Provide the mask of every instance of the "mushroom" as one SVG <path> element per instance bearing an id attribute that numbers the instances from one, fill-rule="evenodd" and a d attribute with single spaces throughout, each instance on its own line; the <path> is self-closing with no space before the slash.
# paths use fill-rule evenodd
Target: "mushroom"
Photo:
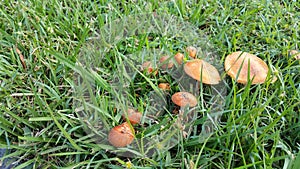
<path id="1" fill-rule="evenodd" d="M 290 55 L 295 56 L 293 57 L 297 60 L 300 60 L 300 52 L 296 50 L 290 50 L 288 51 Z"/>
<path id="2" fill-rule="evenodd" d="M 152 65 L 151 61 L 147 61 L 143 63 L 142 66 L 141 70 L 143 70 L 141 71 L 147 70 L 147 74 L 148 72 L 149 74 L 153 72 L 154 70 L 152 66 Z M 154 73 L 156 74 L 158 72 L 155 71 Z"/>
<path id="3" fill-rule="evenodd" d="M 174 103 L 179 106 L 182 107 L 188 106 L 193 107 L 195 107 L 197 104 L 197 98 L 192 94 L 188 92 L 178 92 L 174 94 L 173 94 L 171 98 L 173 102 Z"/>
<path id="4" fill-rule="evenodd" d="M 187 51 L 189 56 L 193 58 L 197 57 L 196 56 L 197 50 L 196 48 L 192 46 L 188 46 L 186 49 L 186 51 Z"/>
<path id="5" fill-rule="evenodd" d="M 161 83 L 157 86 L 161 89 L 164 90 L 170 90 L 170 86 L 169 83 Z"/>
<path id="6" fill-rule="evenodd" d="M 239 52 L 234 52 L 227 56 L 225 60 L 225 70 L 227 74 L 231 77 L 236 79 L 238 83 L 247 84 L 248 80 L 248 69 L 250 70 L 249 75 L 250 73 L 250 80 L 252 80 L 252 84 L 260 84 L 265 82 L 267 75 L 269 70 L 267 65 L 263 60 L 252 54 L 246 52 L 238 51 Z"/>
<path id="7" fill-rule="evenodd" d="M 127 114 L 123 114 L 122 116 L 125 121 L 128 117 L 128 119 L 132 125 L 134 125 L 140 123 L 142 117 L 142 113 L 136 110 L 132 109 L 128 109 L 127 112 Z"/>
<path id="8" fill-rule="evenodd" d="M 110 143 L 112 145 L 119 148 L 122 147 L 124 147 L 130 144 L 131 144 L 134 139 L 134 133 L 135 131 L 130 126 L 127 122 L 125 122 L 120 125 L 116 126 L 110 130 L 109 134 L 108 135 L 108 140 Z"/>
<path id="9" fill-rule="evenodd" d="M 195 59 L 188 62 L 184 65 L 184 70 L 186 73 L 188 75 L 194 79 L 200 81 L 201 76 L 202 77 L 201 81 L 206 84 L 218 84 L 221 80 L 218 70 L 213 66 L 207 62 L 201 59 Z"/>
<path id="10" fill-rule="evenodd" d="M 184 55 L 183 54 L 178 52 L 174 57 L 176 61 L 179 65 L 183 63 Z"/>
<path id="11" fill-rule="evenodd" d="M 170 59 L 168 55 L 164 55 L 166 56 L 162 56 L 159 61 L 162 65 L 162 67 L 161 65 L 162 69 L 167 69 L 165 68 L 171 69 L 174 65 L 174 64 Z"/>

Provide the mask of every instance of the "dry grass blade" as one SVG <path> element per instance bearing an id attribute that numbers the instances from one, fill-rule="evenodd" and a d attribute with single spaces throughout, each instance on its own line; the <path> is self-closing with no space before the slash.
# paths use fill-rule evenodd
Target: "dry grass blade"
<path id="1" fill-rule="evenodd" d="M 25 71 L 27 67 L 26 66 L 25 60 L 23 55 L 21 51 L 16 47 L 15 48 L 16 51 L 19 56 L 19 57 L 22 65 L 24 69 Z"/>

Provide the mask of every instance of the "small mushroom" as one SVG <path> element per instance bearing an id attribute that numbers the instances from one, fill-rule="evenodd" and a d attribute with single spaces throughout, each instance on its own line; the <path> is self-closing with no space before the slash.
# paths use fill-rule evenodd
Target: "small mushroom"
<path id="1" fill-rule="evenodd" d="M 178 52 L 174 57 L 176 61 L 179 65 L 183 63 L 184 55 L 183 54 Z"/>
<path id="2" fill-rule="evenodd" d="M 188 75 L 194 79 L 200 81 L 201 76 L 202 77 L 201 81 L 206 84 L 218 84 L 221 80 L 218 70 L 213 66 L 207 62 L 201 59 L 195 59 L 188 62 L 184 65 L 184 70 L 186 73 Z"/>
<path id="3" fill-rule="evenodd" d="M 149 74 L 157 75 L 158 74 L 158 70 L 155 68 L 153 68 L 151 61 L 147 61 L 143 63 L 141 69 L 141 71 L 145 71 Z"/>
<path id="4" fill-rule="evenodd" d="M 197 104 L 197 98 L 192 94 L 188 92 L 178 92 L 174 94 L 173 94 L 171 98 L 173 102 L 174 103 L 179 106 L 182 107 L 188 106 L 193 107 L 195 107 Z"/>
<path id="5" fill-rule="evenodd" d="M 169 83 L 161 83 L 157 86 L 161 89 L 164 90 L 170 90 L 170 86 Z"/>
<path id="6" fill-rule="evenodd" d="M 142 70 L 141 68 L 142 71 L 147 70 L 147 73 L 152 73 L 153 71 L 153 69 L 151 61 L 147 61 L 143 63 L 142 66 Z"/>
<path id="7" fill-rule="evenodd" d="M 162 69 L 167 69 L 165 68 L 171 69 L 174 65 L 175 64 L 171 61 L 169 56 L 167 55 L 165 55 L 161 57 L 159 61 L 162 65 L 162 67 L 161 65 Z"/>
<path id="8" fill-rule="evenodd" d="M 248 80 L 248 69 L 249 67 L 250 72 L 249 71 L 250 76 L 250 80 L 252 80 L 253 78 L 252 84 L 260 84 L 265 82 L 269 69 L 267 65 L 263 60 L 252 54 L 246 52 L 238 51 L 239 52 L 234 52 L 227 56 L 225 60 L 225 70 L 227 74 L 231 77 L 235 79 L 236 78 L 238 83 L 247 84 Z M 249 66 L 248 65 L 250 62 Z"/>
<path id="9" fill-rule="evenodd" d="M 192 46 L 188 46 L 186 49 L 186 51 L 187 51 L 189 56 L 193 58 L 197 57 L 196 56 L 197 50 L 196 48 Z"/>
<path id="10" fill-rule="evenodd" d="M 127 122 L 125 122 L 120 125 L 116 126 L 110 130 L 109 134 L 108 135 L 108 140 L 110 143 L 112 145 L 119 148 L 122 147 L 124 147 L 130 144 L 131 144 L 134 139 L 134 132 L 135 132 L 130 126 Z"/>
<path id="11" fill-rule="evenodd" d="M 122 116 L 125 121 L 127 119 L 125 118 L 129 118 L 128 119 L 132 125 L 134 125 L 140 123 L 142 117 L 142 113 L 136 110 L 132 109 L 128 109 L 127 112 L 127 117 L 126 115 L 126 114 L 123 114 Z"/>
<path id="12" fill-rule="evenodd" d="M 293 57 L 297 60 L 300 60 L 300 52 L 296 50 L 290 50 L 288 51 L 290 55 L 295 56 Z"/>

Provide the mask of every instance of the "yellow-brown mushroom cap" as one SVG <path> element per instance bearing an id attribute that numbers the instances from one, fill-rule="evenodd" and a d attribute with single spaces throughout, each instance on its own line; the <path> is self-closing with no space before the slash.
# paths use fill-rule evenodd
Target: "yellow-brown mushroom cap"
<path id="1" fill-rule="evenodd" d="M 134 139 L 134 131 L 127 122 L 125 122 L 120 125 L 116 126 L 110 130 L 109 134 L 108 135 L 108 140 L 110 143 L 112 145 L 116 147 L 124 147 L 130 144 L 131 144 Z"/>
<path id="2" fill-rule="evenodd" d="M 188 62 L 184 65 L 184 69 L 185 73 L 194 79 L 200 81 L 202 81 L 202 83 L 209 84 L 218 84 L 221 80 L 220 74 L 216 68 L 207 62 L 201 59 L 195 59 Z M 201 76 L 203 78 L 200 80 Z"/>
<path id="3" fill-rule="evenodd" d="M 182 107 L 187 106 L 191 107 L 195 107 L 197 104 L 197 98 L 192 94 L 188 92 L 178 92 L 174 94 L 173 94 L 171 98 L 173 102 L 174 103 L 179 106 Z"/>
<path id="4" fill-rule="evenodd" d="M 248 78 L 248 68 L 250 69 L 250 80 L 254 79 L 253 80 L 251 84 L 260 84 L 265 82 L 269 69 L 267 65 L 263 60 L 252 54 L 246 52 L 238 51 L 239 52 L 234 52 L 227 56 L 225 60 L 225 64 L 224 65 L 226 73 L 231 77 L 235 79 L 237 78 L 237 82 L 244 84 L 247 84 Z M 237 76 L 239 71 L 240 71 L 238 78 Z M 248 65 L 250 62 L 249 67 Z"/>

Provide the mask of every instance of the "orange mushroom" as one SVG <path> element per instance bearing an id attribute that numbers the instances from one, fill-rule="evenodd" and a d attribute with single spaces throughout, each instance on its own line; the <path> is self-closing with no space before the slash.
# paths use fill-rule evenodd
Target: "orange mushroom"
<path id="1" fill-rule="evenodd" d="M 184 55 L 181 53 L 177 53 L 174 57 L 176 61 L 179 65 L 183 63 Z"/>
<path id="2" fill-rule="evenodd" d="M 164 90 L 170 90 L 170 86 L 169 83 L 161 83 L 157 86 L 161 89 Z"/>
<path id="3" fill-rule="evenodd" d="M 195 59 L 188 62 L 184 65 L 184 70 L 186 73 L 188 75 L 194 79 L 200 81 L 201 81 L 206 84 L 218 84 L 221 80 L 218 70 L 213 66 L 207 62 L 201 59 Z M 203 77 L 202 78 L 202 79 L 199 78 Z"/>
<path id="4" fill-rule="evenodd" d="M 135 131 L 130 126 L 127 122 L 125 122 L 120 125 L 116 126 L 110 130 L 109 134 L 108 135 L 108 140 L 110 143 L 112 145 L 119 148 L 122 147 L 124 147 L 132 143 L 134 139 L 134 133 Z"/>
<path id="5" fill-rule="evenodd" d="M 248 69 L 250 70 L 249 75 L 250 73 L 250 80 L 254 79 L 253 80 L 251 84 L 260 84 L 265 82 L 269 69 L 267 65 L 263 60 L 252 54 L 246 52 L 238 51 L 239 52 L 234 52 L 227 56 L 225 60 L 225 70 L 228 75 L 233 78 L 237 80 L 238 83 L 247 84 L 248 80 Z"/>
<path id="6" fill-rule="evenodd" d="M 157 75 L 158 74 L 158 70 L 155 68 L 153 68 L 151 61 L 147 61 L 143 63 L 141 67 L 141 71 L 145 71 L 149 74 Z"/>
<path id="7" fill-rule="evenodd" d="M 173 94 L 171 98 L 172 102 L 181 107 L 189 106 L 191 107 L 195 107 L 197 104 L 197 98 L 192 94 L 188 92 L 178 92 L 174 94 Z"/>
<path id="8" fill-rule="evenodd" d="M 128 119 L 132 125 L 134 125 L 140 123 L 142 117 L 142 113 L 136 110 L 132 109 L 128 109 L 127 112 L 126 116 L 124 113 L 122 116 L 125 121 L 127 117 Z"/>
<path id="9" fill-rule="evenodd" d="M 166 56 L 162 56 L 159 61 L 162 65 L 162 67 L 161 65 L 162 69 L 167 69 L 165 68 L 171 69 L 174 65 L 174 64 L 170 59 L 168 55 L 164 55 Z"/>
<path id="10" fill-rule="evenodd" d="M 196 48 L 192 46 L 188 46 L 186 49 L 186 51 L 187 51 L 189 56 L 193 58 L 195 58 L 197 53 L 197 49 Z"/>
<path id="11" fill-rule="evenodd" d="M 142 66 L 142 70 L 141 68 L 142 71 L 147 70 L 147 73 L 152 73 L 153 71 L 153 69 L 151 61 L 147 61 L 143 63 Z"/>

